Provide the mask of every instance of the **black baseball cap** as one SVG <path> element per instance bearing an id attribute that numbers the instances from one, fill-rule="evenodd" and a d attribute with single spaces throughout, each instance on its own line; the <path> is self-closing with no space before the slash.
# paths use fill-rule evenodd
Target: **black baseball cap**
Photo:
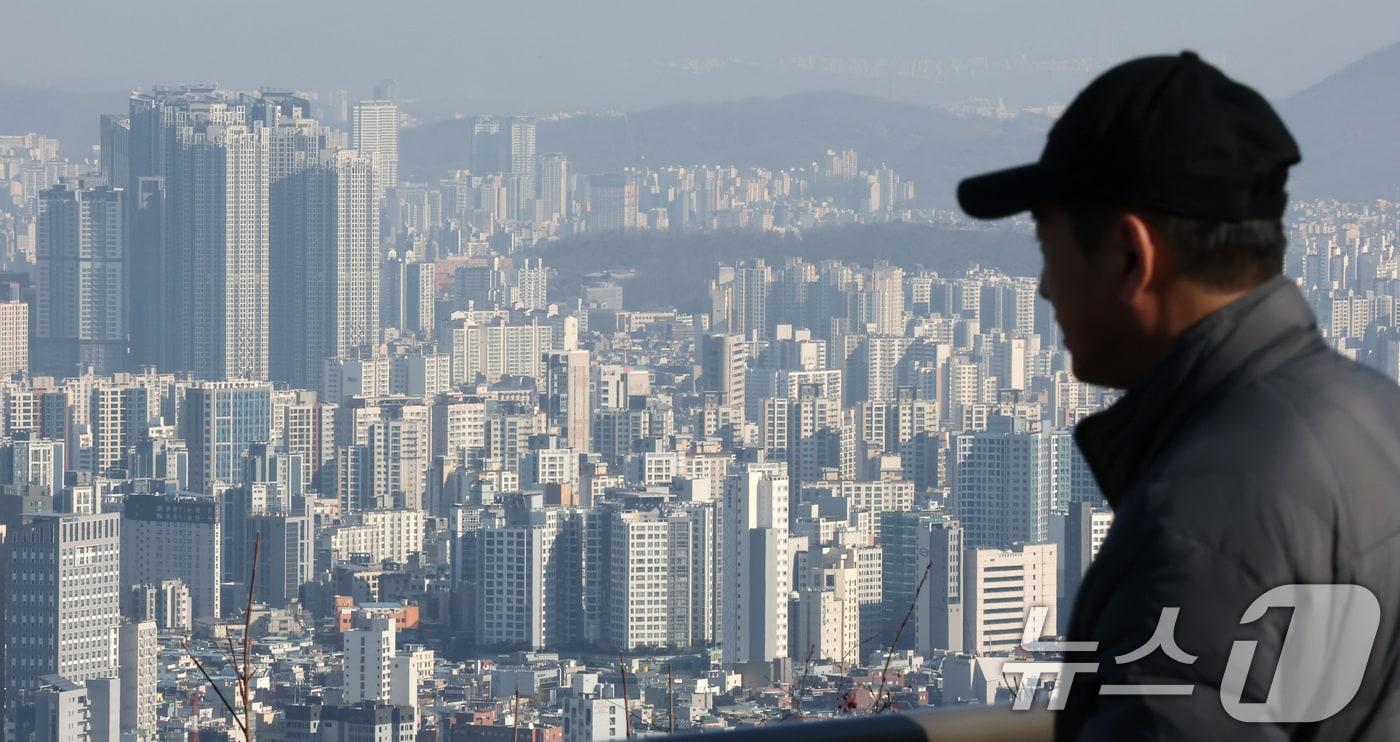
<path id="1" fill-rule="evenodd" d="M 1102 74 L 1078 95 L 1052 127 L 1039 162 L 968 178 L 958 185 L 958 201 L 965 212 L 980 219 L 997 219 L 1025 211 L 1043 203 L 1083 201 L 1141 207 L 1167 214 L 1232 222 L 1250 219 L 1276 219 L 1282 216 L 1288 198 L 1284 189 L 1288 168 L 1301 160 L 1297 144 L 1273 108 L 1258 92 L 1229 78 L 1192 51 L 1173 56 L 1153 56 L 1130 60 Z"/>

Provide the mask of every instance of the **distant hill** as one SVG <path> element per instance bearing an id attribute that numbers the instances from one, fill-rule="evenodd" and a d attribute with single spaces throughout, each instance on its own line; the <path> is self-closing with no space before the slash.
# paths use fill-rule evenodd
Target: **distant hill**
<path id="1" fill-rule="evenodd" d="M 670 105 L 622 116 L 584 116 L 539 124 L 537 150 L 568 152 L 580 173 L 615 171 L 629 164 L 749 164 L 776 167 L 796 166 L 816 160 L 827 148 L 855 147 L 864 164 L 886 162 L 915 182 L 925 203 L 949 207 L 957 180 L 970 173 L 1025 161 L 1037 157 L 1050 122 L 1045 116 L 1021 115 L 1007 121 L 956 115 L 915 104 L 837 92 L 812 92 L 779 97 Z M 1400 43 L 1365 57 L 1276 105 L 1301 144 L 1304 157 L 1292 180 L 1292 192 L 1301 197 L 1332 197 L 1348 200 L 1400 197 Z M 403 132 L 401 171 L 423 179 L 465 164 L 466 121 L 448 119 Z"/>
<path id="2" fill-rule="evenodd" d="M 778 97 L 668 105 L 621 116 L 584 115 L 539 124 L 537 151 L 567 151 L 580 173 L 616 171 L 631 163 L 750 164 L 778 167 L 796 166 L 816 160 L 827 148 L 856 147 L 864 164 L 886 162 L 915 182 L 924 202 L 948 208 L 957 180 L 968 174 L 1037 157 L 1050 121 L 1043 116 L 1021 115 L 1007 121 L 956 115 L 917 104 L 840 92 L 811 92 Z M 1293 177 L 1292 191 L 1299 196 L 1365 200 L 1381 197 L 1400 199 L 1400 46 L 1399 42 L 1363 58 L 1276 105 L 1299 140 L 1305 158 Z M 127 91 L 75 92 L 0 82 L 0 133 L 42 132 L 60 138 L 67 157 L 85 157 L 98 139 L 98 114 L 127 110 Z M 407 177 L 426 180 L 466 165 L 466 120 L 443 119 L 402 131 L 400 171 Z"/>
<path id="3" fill-rule="evenodd" d="M 771 98 L 753 98 L 729 102 L 676 104 L 622 116 L 579 116 L 560 121 L 541 121 L 537 132 L 537 152 L 567 152 L 579 173 L 611 172 L 632 164 L 728 164 L 788 167 L 814 162 L 828 149 L 856 148 L 864 164 L 886 162 L 917 184 L 921 201 L 950 207 L 957 180 L 975 171 L 1016 164 L 1038 155 L 1050 122 L 1045 116 L 1023 115 L 1007 121 L 959 116 L 919 105 L 844 93 L 818 92 Z M 444 120 L 402 132 L 400 171 L 416 178 L 429 178 L 453 168 L 465 167 L 466 120 Z"/>
<path id="4" fill-rule="evenodd" d="M 1292 191 L 1302 197 L 1335 197 L 1343 200 L 1400 199 L 1400 42 L 1363 58 L 1280 103 L 1280 112 L 1298 140 L 1304 159 L 1294 174 Z"/>

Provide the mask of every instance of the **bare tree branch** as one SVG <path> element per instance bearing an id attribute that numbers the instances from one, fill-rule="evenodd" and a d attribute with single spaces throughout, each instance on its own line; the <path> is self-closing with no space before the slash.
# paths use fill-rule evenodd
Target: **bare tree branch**
<path id="1" fill-rule="evenodd" d="M 627 690 L 626 660 L 625 653 L 619 653 L 620 660 L 621 680 L 622 686 L 625 721 L 625 735 L 627 739 L 633 737 L 632 723 L 630 713 L 630 701 Z"/>
<path id="2" fill-rule="evenodd" d="M 242 715 L 230 702 L 199 660 L 190 649 L 188 641 L 182 644 L 186 652 L 208 684 L 213 690 L 243 735 L 245 742 L 254 742 L 253 730 L 251 688 L 254 673 L 251 661 L 252 636 L 251 631 L 252 609 L 255 591 L 258 558 L 260 553 L 260 533 L 255 538 L 244 620 L 242 643 L 243 647 L 242 662 L 238 662 L 238 654 L 231 636 L 226 635 L 227 650 L 216 639 L 212 644 L 229 664 L 234 674 L 238 699 L 242 707 Z"/>
<path id="3" fill-rule="evenodd" d="M 520 723 L 519 708 L 520 697 L 518 683 L 514 691 L 514 697 L 512 733 L 512 742 L 518 742 L 518 735 Z"/>
<path id="4" fill-rule="evenodd" d="M 191 660 L 193 661 L 196 667 L 222 703 L 246 737 L 247 735 L 247 730 L 242 720 L 240 720 L 234 708 L 229 702 L 222 692 L 218 685 L 212 678 L 199 660 L 190 649 L 187 640 L 183 646 Z"/>
<path id="5" fill-rule="evenodd" d="M 892 706 L 892 701 L 885 700 L 884 696 L 890 663 L 899 641 L 909 621 L 914 614 L 919 596 L 931 571 L 933 563 L 931 558 L 926 566 L 918 583 L 910 605 L 898 628 L 887 653 L 881 676 L 879 690 L 875 697 L 872 708 L 872 714 L 878 714 Z"/>
<path id="6" fill-rule="evenodd" d="M 674 682 L 672 670 L 672 666 L 669 662 L 667 665 L 668 697 L 668 733 L 674 736 L 675 730 L 674 688 Z"/>

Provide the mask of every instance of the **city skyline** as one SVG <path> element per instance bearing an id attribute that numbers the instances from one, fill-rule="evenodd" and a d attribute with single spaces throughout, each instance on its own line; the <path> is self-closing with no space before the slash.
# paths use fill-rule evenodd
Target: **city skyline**
<path id="1" fill-rule="evenodd" d="M 1178 11 L 1103 12 L 1081 31 L 1055 10 L 1026 11 L 1045 35 L 991 23 L 992 7 L 892 5 L 909 23 L 879 23 L 879 9 L 842 10 L 824 1 L 800 18 L 772 3 L 702 57 L 653 33 L 630 49 L 586 53 L 599 26 L 625 38 L 639 6 L 623 1 L 594 8 L 481 9 L 484 43 L 461 56 L 510 52 L 477 94 L 411 64 L 394 29 L 409 23 L 440 65 L 454 27 L 426 28 L 429 3 L 386 15 L 353 3 L 324 18 L 315 43 L 233 67 L 217 55 L 185 70 L 139 58 L 84 78 L 60 63 L 41 75 L 25 41 L 0 53 L 0 67 L 39 85 L 159 79 L 89 117 L 95 148 L 38 125 L 0 135 L 0 742 L 201 739 L 597 742 L 648 733 L 718 732 L 809 721 L 970 706 L 1001 708 L 1025 694 L 1006 662 L 1048 660 L 1115 517 L 1074 432 L 1126 394 L 1080 380 L 1040 274 L 1032 217 L 987 225 L 950 208 L 940 173 L 988 156 L 1009 165 L 1062 111 L 1060 87 L 1036 101 L 1001 86 L 1027 69 L 1071 90 L 1124 50 L 1179 39 Z M 1325 346 L 1372 369 L 1376 384 L 1400 382 L 1400 202 L 1367 194 L 1294 198 L 1280 222 L 1289 244 L 1277 283 L 1302 295 Z M 721 123 L 613 115 L 629 106 L 579 79 L 607 74 L 606 60 L 703 78 L 746 70 L 775 96 L 836 74 L 876 87 L 886 72 L 936 88 L 938 137 L 897 117 L 934 108 L 859 108 L 809 124 L 747 100 L 731 104 Z M 1332 38 L 1276 69 L 1268 93 L 1295 93 L 1390 39 L 1378 20 L 1346 45 Z M 949 65 L 901 64 L 927 18 L 965 19 L 971 30 L 946 53 L 980 60 L 967 93 L 943 86 Z M 595 115 L 561 118 L 498 93 L 573 52 L 573 65 L 537 100 L 588 100 Z M 744 56 L 786 18 L 791 37 L 825 19 L 852 19 L 847 47 L 814 35 L 830 55 L 773 43 L 774 66 Z M 1249 13 L 1227 8 L 1229 23 L 1197 39 L 1253 61 L 1288 39 L 1244 39 Z M 331 71 L 318 45 L 344 27 L 378 34 L 383 46 Z M 644 19 L 701 36 L 733 15 L 686 7 Z M 550 16 L 528 44 L 491 35 L 536 11 Z M 50 10 L 31 4 L 0 14 L 36 28 L 56 27 Z M 275 30 L 249 43 L 279 44 L 308 8 L 288 5 Z M 80 37 L 148 22 L 155 3 L 102 29 L 91 17 Z M 226 34 L 259 27 L 253 10 L 220 26 Z M 428 101 L 432 95 L 480 107 L 459 116 Z M 638 143 L 695 139 L 700 147 L 646 150 Z M 1320 19 L 1299 3 L 1279 6 L 1282 17 Z M 631 100 L 672 101 L 639 84 Z M 281 87 L 245 87 L 243 78 L 280 79 Z M 702 83 L 672 93 L 705 99 Z"/>

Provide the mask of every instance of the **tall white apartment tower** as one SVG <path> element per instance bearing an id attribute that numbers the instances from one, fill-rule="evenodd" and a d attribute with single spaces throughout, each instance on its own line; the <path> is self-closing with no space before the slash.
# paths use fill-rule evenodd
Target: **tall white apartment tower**
<path id="1" fill-rule="evenodd" d="M 755 662 L 768 662 L 788 656 L 788 607 L 792 587 L 789 551 L 789 482 L 785 465 L 779 463 L 747 464 L 726 479 L 722 512 L 722 659 L 726 666 Z"/>
<path id="2" fill-rule="evenodd" d="M 569 164 L 566 156 L 559 153 L 547 153 L 540 156 L 538 166 L 538 179 L 540 198 L 542 202 L 543 215 L 546 220 L 560 219 L 569 215 Z"/>
<path id="3" fill-rule="evenodd" d="M 372 160 L 377 176 L 375 183 L 376 201 L 381 203 L 384 190 L 398 186 L 398 108 L 395 103 L 385 100 L 356 101 L 351 110 L 351 134 L 352 148 Z"/>
<path id="4" fill-rule="evenodd" d="M 746 338 L 757 337 L 768 338 L 768 313 L 771 286 L 773 281 L 772 270 L 761 258 L 751 261 L 741 261 L 734 269 L 734 281 L 733 316 L 731 320 L 731 331 Z"/>
<path id="5" fill-rule="evenodd" d="M 396 635 L 395 618 L 381 616 L 370 619 L 369 627 L 364 629 L 353 629 L 344 633 L 344 677 L 343 700 L 347 705 L 366 701 L 389 703 L 392 692 L 392 681 L 393 659 L 396 652 Z"/>
<path id="6" fill-rule="evenodd" d="M 148 388 L 139 384 L 101 384 L 93 389 L 89 398 L 89 422 L 92 435 L 93 460 L 95 472 L 104 472 L 125 463 L 129 452 L 148 432 Z"/>
<path id="7" fill-rule="evenodd" d="M 798 601 L 793 605 L 796 615 L 792 616 L 796 644 L 790 650 L 796 661 L 827 660 L 839 663 L 858 662 L 860 655 L 860 638 L 859 569 L 851 553 L 840 550 L 830 550 L 820 554 L 808 553 L 813 562 L 807 565 L 806 574 L 799 577 Z"/>
<path id="8" fill-rule="evenodd" d="M 507 504 L 507 526 L 481 530 L 474 559 L 480 596 L 473 610 L 473 628 L 478 645 L 541 649 L 571 642 L 583 634 L 581 582 L 581 521 L 576 512 L 561 508 L 533 509 L 514 509 Z"/>
<path id="9" fill-rule="evenodd" d="M 874 325 L 875 333 L 883 335 L 893 335 L 900 336 L 904 334 L 904 274 L 902 269 L 883 264 L 872 269 L 868 276 L 869 282 L 864 293 L 863 300 L 867 309 L 866 318 L 867 322 Z"/>
<path id="10" fill-rule="evenodd" d="M 16 299 L 5 300 L 0 298 L 0 379 L 12 374 L 27 372 L 30 367 L 28 304 Z"/>
<path id="11" fill-rule="evenodd" d="M 670 588 L 673 583 L 684 583 L 682 574 L 671 575 L 668 567 L 652 566 L 666 564 L 670 543 L 670 522 L 657 512 L 631 511 L 607 512 L 603 526 L 607 531 L 608 561 L 600 567 L 608 571 L 609 592 L 603 596 L 603 639 L 613 646 L 629 650 L 639 646 L 666 646 L 672 643 L 669 611 L 671 607 Z"/>
<path id="12" fill-rule="evenodd" d="M 157 679 L 158 657 L 157 624 L 154 620 L 136 621 L 122 621 L 120 628 L 120 677 L 121 729 L 135 733 L 139 736 L 153 736 L 157 730 Z"/>
<path id="13" fill-rule="evenodd" d="M 523 117 L 512 117 L 510 121 L 510 169 L 511 173 L 525 180 L 532 188 L 536 172 L 536 123 L 534 119 Z"/>
<path id="14" fill-rule="evenodd" d="M 526 311 L 547 309 L 548 272 L 540 258 L 524 258 L 516 271 L 514 290 L 514 305 Z"/>

